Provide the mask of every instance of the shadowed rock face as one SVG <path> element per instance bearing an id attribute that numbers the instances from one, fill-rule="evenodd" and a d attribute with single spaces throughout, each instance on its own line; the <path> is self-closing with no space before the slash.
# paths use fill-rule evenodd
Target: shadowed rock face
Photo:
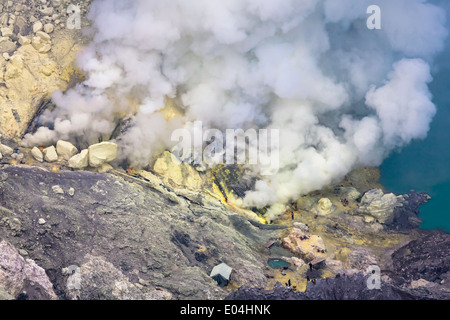
<path id="1" fill-rule="evenodd" d="M 408 194 L 402 196 L 401 206 L 396 206 L 394 210 L 393 219 L 393 223 L 390 227 L 397 230 L 409 231 L 419 227 L 422 221 L 418 218 L 419 208 L 422 205 L 428 202 L 430 198 L 430 196 L 423 192 L 410 191 Z"/>
<path id="2" fill-rule="evenodd" d="M 433 287 L 429 288 L 421 287 L 413 289 L 408 287 L 401 287 L 386 283 L 382 283 L 380 289 L 367 289 L 367 283 L 368 277 L 360 273 L 353 275 L 345 275 L 334 278 L 330 278 L 318 280 L 316 284 L 309 283 L 306 292 L 295 292 L 279 283 L 276 284 L 272 290 L 265 290 L 257 288 L 242 287 L 238 290 L 231 293 L 225 300 L 425 300 L 442 300 L 449 299 L 450 295 L 450 291 L 439 289 Z"/>
<path id="3" fill-rule="evenodd" d="M 387 284 L 382 284 L 381 290 L 369 290 L 366 285 L 367 277 L 361 274 L 357 274 L 350 276 L 345 275 L 332 278 L 318 280 L 316 284 L 309 283 L 306 292 L 296 292 L 278 283 L 273 290 L 264 290 L 253 288 L 244 287 L 231 293 L 226 299 L 229 300 L 410 300 L 416 298 L 407 291 Z"/>
<path id="4" fill-rule="evenodd" d="M 415 280 L 423 279 L 429 282 L 436 283 L 447 283 L 450 287 L 450 236 L 448 233 L 436 231 L 426 232 L 423 237 L 413 241 L 398 250 L 392 255 L 393 267 L 394 272 L 400 276 L 394 278 L 398 284 L 402 285 Z"/>
<path id="5" fill-rule="evenodd" d="M 59 298 L 104 299 L 147 299 L 151 298 L 196 299 L 217 299 L 225 297 L 228 293 L 227 288 L 219 288 L 209 275 L 214 265 L 224 262 L 233 268 L 232 279 L 236 285 L 249 284 L 264 288 L 267 280 L 264 274 L 266 257 L 264 252 L 255 249 L 278 235 L 274 230 L 260 230 L 252 225 L 244 218 L 227 209 L 216 199 L 198 195 L 194 202 L 173 193 L 170 197 L 151 188 L 143 181 L 130 182 L 116 175 L 85 172 L 48 172 L 38 168 L 8 167 L 0 171 L 0 239 L 7 241 L 26 254 L 45 270 Z M 81 290 L 73 292 L 65 285 L 70 275 L 63 273 L 63 269 L 73 265 L 81 267 Z M 235 225 L 241 226 L 237 232 Z M 101 266 L 96 271 L 95 265 Z"/>

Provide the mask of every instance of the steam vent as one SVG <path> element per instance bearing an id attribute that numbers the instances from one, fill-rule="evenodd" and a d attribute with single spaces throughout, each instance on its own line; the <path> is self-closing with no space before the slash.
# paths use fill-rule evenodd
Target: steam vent
<path id="1" fill-rule="evenodd" d="M 351 1 L 157 0 L 1 0 L 0 11 L 0 300 L 172 300 L 173 308 L 164 303 L 164 313 L 213 315 L 226 310 L 221 301 L 237 306 L 236 300 L 255 300 L 253 313 L 279 315 L 285 311 L 261 302 L 273 300 L 335 300 L 450 300 L 450 225 L 448 213 L 450 183 L 448 133 L 436 131 L 447 127 L 449 56 L 450 5 L 444 0 L 407 0 Z M 214 300 L 214 311 L 198 303 L 205 300 Z"/>

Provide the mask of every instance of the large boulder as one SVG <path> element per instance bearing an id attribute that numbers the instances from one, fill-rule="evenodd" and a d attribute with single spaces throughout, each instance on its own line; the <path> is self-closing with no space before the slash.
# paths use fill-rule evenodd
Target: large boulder
<path id="1" fill-rule="evenodd" d="M 372 189 L 365 193 L 361 200 L 361 204 L 358 210 L 360 213 L 371 216 L 378 220 L 378 222 L 385 224 L 389 224 L 393 222 L 393 217 L 394 209 L 397 204 L 397 196 L 391 193 L 385 195 L 381 189 Z"/>
<path id="2" fill-rule="evenodd" d="M 282 246 L 301 258 L 307 261 L 311 261 L 320 258 L 325 258 L 326 254 L 326 248 L 323 241 L 321 237 L 317 235 L 308 235 L 302 230 L 297 228 L 293 228 L 289 235 L 282 240 Z"/>
<path id="3" fill-rule="evenodd" d="M 69 160 L 70 158 L 78 153 L 78 149 L 71 143 L 66 141 L 60 140 L 59 140 L 56 145 L 56 150 L 57 154 L 63 158 L 65 160 Z"/>
<path id="4" fill-rule="evenodd" d="M 317 202 L 317 198 L 309 196 L 304 196 L 298 199 L 296 204 L 298 209 L 308 211 L 312 209 Z"/>
<path id="5" fill-rule="evenodd" d="M 313 212 L 319 215 L 324 216 L 328 215 L 334 211 L 335 209 L 335 207 L 330 200 L 331 199 L 325 198 L 321 198 L 313 210 Z"/>
<path id="6" fill-rule="evenodd" d="M 103 142 L 96 144 L 92 145 L 88 148 L 89 152 L 89 166 L 94 167 L 100 167 L 104 164 L 113 161 L 117 156 L 117 151 L 118 147 L 117 144 L 110 142 Z"/>
<path id="7" fill-rule="evenodd" d="M 45 161 L 50 162 L 54 162 L 58 160 L 58 155 L 54 146 L 52 146 L 45 148 L 43 151 Z"/>
<path id="8" fill-rule="evenodd" d="M 43 162 L 44 160 L 44 156 L 40 149 L 36 147 L 34 147 L 31 151 L 31 153 L 35 160 L 40 161 L 38 162 Z"/>
<path id="9" fill-rule="evenodd" d="M 358 190 L 353 187 L 340 187 L 338 188 L 337 189 L 338 193 L 341 198 L 344 198 L 348 200 L 353 200 L 353 201 L 357 200 L 360 196 L 361 194 Z"/>
<path id="10" fill-rule="evenodd" d="M 13 154 L 13 149 L 8 146 L 1 144 L 0 145 L 0 153 L 5 156 L 9 156 Z"/>
<path id="11" fill-rule="evenodd" d="M 89 159 L 88 157 L 89 153 L 88 149 L 85 149 L 80 152 L 80 153 L 73 156 L 69 159 L 68 164 L 69 167 L 75 169 L 83 169 L 89 166 Z"/>

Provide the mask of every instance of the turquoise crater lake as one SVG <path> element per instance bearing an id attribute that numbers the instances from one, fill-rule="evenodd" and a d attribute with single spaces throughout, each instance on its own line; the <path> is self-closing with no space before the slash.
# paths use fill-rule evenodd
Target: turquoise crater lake
<path id="1" fill-rule="evenodd" d="M 421 228 L 426 229 L 440 228 L 450 232 L 450 44 L 448 38 L 445 51 L 437 58 L 433 75 L 434 80 L 429 86 L 434 102 L 437 107 L 437 113 L 432 123 L 427 138 L 423 140 L 415 141 L 400 151 L 392 154 L 381 166 L 381 183 L 390 191 L 398 194 L 406 193 L 411 189 L 428 193 L 432 199 L 425 205 L 420 208 L 420 217 L 423 221 Z M 450 19 L 449 5 L 447 3 L 447 19 Z"/>

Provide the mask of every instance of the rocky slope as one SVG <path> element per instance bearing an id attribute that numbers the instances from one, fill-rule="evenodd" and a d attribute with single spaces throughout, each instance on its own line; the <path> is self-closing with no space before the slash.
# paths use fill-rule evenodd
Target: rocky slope
<path id="1" fill-rule="evenodd" d="M 83 37 L 80 29 L 67 27 L 67 21 L 70 16 L 67 10 L 72 2 L 64 0 L 50 0 L 46 1 L 30 0 L 16 0 L 14 1 L 1 1 L 0 6 L 0 107 L 0 134 L 11 140 L 22 137 L 29 129 L 35 116 L 49 106 L 49 99 L 52 93 L 57 90 L 65 90 L 81 76 L 78 72 L 74 63 L 76 53 L 86 42 L 88 38 Z M 81 23 L 83 27 L 87 25 L 86 14 L 91 1 L 82 1 L 77 4 L 80 11 Z"/>
<path id="2" fill-rule="evenodd" d="M 54 172 L 42 164 L 32 166 L 7 164 L 4 157 L 0 177 L 0 292 L 3 298 L 39 299 L 221 299 L 226 297 L 234 299 L 267 299 L 287 297 L 291 299 L 351 299 L 384 298 L 391 299 L 448 298 L 449 235 L 445 233 L 420 231 L 402 228 L 400 224 L 383 225 L 373 221 L 367 222 L 354 210 L 355 215 L 349 214 L 349 206 L 359 207 L 357 199 L 341 212 L 335 198 L 327 191 L 306 197 L 313 199 L 327 195 L 336 207 L 332 214 L 323 216 L 298 208 L 293 209 L 294 221 L 290 214 L 271 225 L 263 224 L 246 216 L 213 193 L 186 188 L 174 187 L 148 172 L 136 177 L 119 170 L 103 173 L 63 170 Z M 223 261 L 234 269 L 229 286 L 221 288 L 208 276 L 213 267 Z M 367 267 L 378 264 L 382 271 L 382 291 L 368 291 L 365 281 Z M 426 200 L 425 195 L 412 193 L 403 198 L 401 209 L 414 216 L 419 204 Z M 267 263 L 269 258 L 281 258 L 292 265 L 284 269 L 272 269 Z M 34 265 L 38 276 L 33 276 L 23 267 L 11 267 L 10 260 L 17 261 L 16 265 Z M 286 243 L 294 234 L 305 236 L 305 244 Z M 324 261 L 311 268 L 308 264 L 318 257 Z M 357 176 L 361 178 L 372 172 L 362 170 Z M 317 251 L 319 241 L 322 249 Z"/>
<path id="3" fill-rule="evenodd" d="M 1 170 L 0 197 L 0 238 L 16 248 L 23 257 L 30 259 L 45 270 L 59 298 L 102 299 L 127 299 L 176 298 L 206 299 L 223 298 L 228 291 L 220 289 L 208 275 L 213 266 L 224 261 L 234 268 L 233 282 L 235 286 L 246 284 L 264 287 L 267 281 L 265 274 L 267 254 L 262 247 L 270 238 L 277 237 L 276 231 L 268 229 L 259 229 L 212 197 L 196 193 L 180 195 L 170 191 L 156 191 L 148 182 L 121 175 L 63 171 L 56 173 L 37 168 L 11 166 Z M 69 276 L 64 269 L 74 265 L 80 267 L 82 290 L 71 290 L 66 286 Z M 23 288 L 26 292 L 15 290 L 8 293 L 15 297 L 27 294 L 29 298 L 42 298 Z"/>

